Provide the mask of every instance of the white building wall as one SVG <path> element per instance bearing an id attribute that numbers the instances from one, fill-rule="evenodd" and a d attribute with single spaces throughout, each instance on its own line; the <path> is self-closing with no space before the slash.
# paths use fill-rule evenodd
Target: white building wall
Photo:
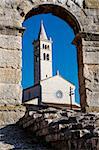
<path id="1" fill-rule="evenodd" d="M 52 51 L 52 41 L 50 40 L 40 40 L 40 49 L 43 49 L 42 44 L 49 45 L 49 50 Z"/>
<path id="2" fill-rule="evenodd" d="M 75 90 L 75 86 L 69 82 L 57 75 L 58 76 L 55 76 L 46 80 L 42 81 L 41 80 L 41 85 L 42 89 L 41 87 L 42 93 L 42 102 L 46 103 L 50 103 L 63 104 L 70 104 L 70 94 L 69 96 L 70 92 L 70 86 L 73 90 L 74 92 Z M 60 90 L 61 92 L 62 90 L 63 95 L 62 98 L 57 98 L 56 96 L 56 92 Z M 72 103 L 75 103 L 75 93 L 72 97 Z"/>
<path id="3" fill-rule="evenodd" d="M 49 77 L 51 77 L 52 72 L 52 68 L 49 67 L 53 64 L 51 62 L 47 62 L 47 63 L 46 65 L 44 61 L 42 61 L 41 65 L 40 63 L 41 67 L 41 73 L 42 71 L 41 76 L 41 80 L 43 80 Z"/>

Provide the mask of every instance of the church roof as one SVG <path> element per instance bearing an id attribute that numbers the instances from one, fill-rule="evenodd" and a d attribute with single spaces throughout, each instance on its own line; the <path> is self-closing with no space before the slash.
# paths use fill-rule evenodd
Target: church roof
<path id="1" fill-rule="evenodd" d="M 48 39 L 44 26 L 43 21 L 41 21 L 40 31 L 39 32 L 38 39 L 43 40 L 48 40 Z"/>
<path id="2" fill-rule="evenodd" d="M 39 82 L 42 82 L 46 80 L 52 79 L 58 77 L 65 81 L 66 82 L 70 83 L 71 85 L 75 87 L 75 85 L 71 82 L 62 77 L 59 73 L 59 72 L 58 70 L 58 74 L 57 74 L 54 76 L 49 77 L 42 80 Z"/>

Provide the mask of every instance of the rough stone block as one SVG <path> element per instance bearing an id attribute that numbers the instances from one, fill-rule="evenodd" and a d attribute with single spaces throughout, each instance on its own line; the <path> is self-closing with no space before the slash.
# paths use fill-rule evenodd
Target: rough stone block
<path id="1" fill-rule="evenodd" d="M 3 68 L 8 67 L 6 68 L 11 67 L 17 69 L 22 67 L 22 56 L 21 51 L 15 50 L 11 51 L 13 50 L 9 50 L 1 49 L 0 47 L 0 67 L 5 67 Z"/>
<path id="2" fill-rule="evenodd" d="M 21 70 L 17 69 L 18 70 L 14 69 L 8 69 L 10 68 L 4 69 L 5 68 L 0 68 L 0 83 L 13 84 L 20 84 L 21 80 Z"/>
<path id="3" fill-rule="evenodd" d="M 89 20 L 92 25 L 93 23 L 93 16 L 90 16 L 90 15 L 86 18 L 83 17 L 83 20 L 81 17 L 81 22 L 82 22 L 84 26 L 88 26 L 88 24 Z M 87 13 L 88 13 L 88 12 L 87 11 Z"/>
<path id="4" fill-rule="evenodd" d="M 17 122 L 20 118 L 24 116 L 25 112 L 25 108 L 24 110 L 22 110 L 19 108 L 20 109 L 13 108 L 13 111 L 11 107 L 10 106 L 11 110 L 10 110 L 8 105 L 7 109 L 4 105 L 3 107 L 0 107 L 0 111 L 1 109 L 0 114 L 0 126 L 6 125 L 9 124 L 7 125 L 12 124 L 13 124 Z M 4 106 L 5 108 L 5 110 L 1 110 Z"/>
<path id="5" fill-rule="evenodd" d="M 0 84 L 0 105 L 4 105 L 5 104 L 10 105 L 14 105 L 22 103 L 22 89 L 20 85 L 16 84 Z"/>
<path id="6" fill-rule="evenodd" d="M 86 101 L 87 99 L 87 103 L 89 107 L 95 107 L 99 106 L 99 92 L 92 92 L 88 90 L 86 90 L 87 97 Z"/>
<path id="7" fill-rule="evenodd" d="M 99 15 L 98 15 L 94 16 L 94 23 L 98 25 L 99 25 Z M 99 12 L 97 13 L 99 14 Z"/>
<path id="8" fill-rule="evenodd" d="M 96 84 L 95 82 L 91 81 L 90 81 L 86 79 L 85 82 L 85 88 L 89 90 L 91 92 L 99 92 L 99 83 Z"/>
<path id="9" fill-rule="evenodd" d="M 22 48 L 22 40 L 20 36 L 4 35 L 0 35 L 0 48 L 12 50 L 21 50 Z"/>
<path id="10" fill-rule="evenodd" d="M 85 87 L 91 91 L 99 91 L 99 65 L 84 65 L 84 71 L 85 83 Z"/>
<path id="11" fill-rule="evenodd" d="M 83 55 L 83 63 L 88 64 L 99 64 L 99 51 L 95 52 L 84 52 Z"/>
<path id="12" fill-rule="evenodd" d="M 83 52 L 99 52 L 99 47 L 95 47 L 94 45 L 94 47 L 90 46 L 83 46 Z"/>
<path id="13" fill-rule="evenodd" d="M 84 27 L 84 31 L 87 32 L 91 33 L 92 32 L 93 33 L 94 31 L 94 33 L 99 31 L 99 26 L 96 24 L 91 24 L 93 25 L 88 24 L 84 26 L 82 27 Z"/>
<path id="14" fill-rule="evenodd" d="M 43 128 L 43 129 L 36 132 L 36 135 L 40 137 L 40 136 L 44 136 L 49 134 L 48 128 Z"/>
<path id="15" fill-rule="evenodd" d="M 17 9 L 12 8 L 14 9 L 4 7 L 4 10 L 3 7 L 1 7 L 0 10 L 0 25 L 5 26 L 20 27 L 22 26 L 22 18 L 17 10 Z"/>
<path id="16" fill-rule="evenodd" d="M 99 83 L 97 84 L 92 81 L 92 82 L 87 81 L 89 80 L 85 80 L 85 85 L 86 89 L 87 89 L 91 92 L 99 92 Z"/>
<path id="17" fill-rule="evenodd" d="M 45 137 L 46 142 L 49 142 L 54 141 L 52 142 L 60 140 L 60 133 L 54 133 L 56 134 L 51 134 L 46 136 L 46 139 Z"/>
<path id="18" fill-rule="evenodd" d="M 34 3 L 34 1 L 31 1 L 31 2 L 26 0 L 23 1 L 18 5 L 18 10 L 21 16 L 22 15 L 22 16 L 28 13 L 34 7 L 32 5 Z M 39 0 L 38 1 L 36 0 L 35 3 L 40 4 L 40 1 Z M 24 14 L 22 15 L 22 14 Z M 32 2 L 32 3 L 31 2 Z"/>
<path id="19" fill-rule="evenodd" d="M 97 17 L 99 13 L 99 9 L 86 9 L 86 14 L 87 12 L 88 17 L 91 16 L 95 18 Z"/>
<path id="20" fill-rule="evenodd" d="M 97 0 L 85 0 L 85 4 L 87 8 L 99 8 L 99 1 Z"/>
<path id="21" fill-rule="evenodd" d="M 85 46 L 96 47 L 94 48 L 99 47 L 99 41 L 85 41 L 83 38 L 82 40 L 82 49 L 85 48 L 83 46 Z"/>
<path id="22" fill-rule="evenodd" d="M 30 121 L 26 120 L 28 121 L 23 124 L 23 128 L 25 128 L 32 125 L 34 122 L 34 120 L 33 119 L 29 120 Z M 34 128 L 33 127 L 33 129 L 34 129 Z"/>

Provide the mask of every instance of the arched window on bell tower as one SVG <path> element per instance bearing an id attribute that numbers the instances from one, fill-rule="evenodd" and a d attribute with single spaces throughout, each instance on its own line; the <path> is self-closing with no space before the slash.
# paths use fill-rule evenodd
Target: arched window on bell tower
<path id="1" fill-rule="evenodd" d="M 44 52 L 43 56 L 43 60 L 46 60 L 46 54 Z"/>
<path id="2" fill-rule="evenodd" d="M 49 54 L 47 54 L 47 60 L 49 60 Z"/>
<path id="3" fill-rule="evenodd" d="M 42 46 L 44 50 L 45 46 L 45 45 L 43 44 Z"/>

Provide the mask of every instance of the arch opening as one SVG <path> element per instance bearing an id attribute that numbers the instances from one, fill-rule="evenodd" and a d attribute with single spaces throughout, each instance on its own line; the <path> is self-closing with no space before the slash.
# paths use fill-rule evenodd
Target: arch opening
<path id="1" fill-rule="evenodd" d="M 67 22 L 72 28 L 73 29 L 75 34 L 79 33 L 81 30 L 81 26 L 77 19 L 76 18 L 73 14 L 70 13 L 72 12 L 70 12 L 61 6 L 50 4 L 43 4 L 41 5 L 40 5 L 36 7 L 35 7 L 26 14 L 25 19 L 26 20 L 31 17 L 35 15 L 42 14 L 46 14 L 51 13 L 51 14 L 60 18 Z"/>
<path id="2" fill-rule="evenodd" d="M 65 21 L 65 22 L 69 24 L 69 27 L 70 25 L 73 30 L 75 35 L 76 38 L 76 36 L 81 30 L 80 24 L 79 23 L 74 15 L 73 15 L 68 11 L 66 9 L 56 5 L 43 4 L 45 5 L 39 5 L 38 7 L 34 8 L 27 13 L 25 17 L 25 21 L 33 16 L 35 16 L 41 14 L 47 14 L 51 13 L 51 14 L 60 18 Z M 78 70 L 79 73 L 79 69 L 80 71 L 82 68 L 80 69 L 81 63 L 82 57 L 81 55 L 82 51 L 79 55 L 79 51 L 78 53 L 79 50 L 77 50 L 77 54 Z M 80 75 L 78 75 L 79 81 L 79 86 L 81 82 L 81 78 Z M 74 42 L 74 44 L 78 45 L 77 44 L 77 43 Z M 80 43 L 81 45 L 81 40 Z M 81 50 L 81 46 L 80 49 Z M 77 47 L 78 49 L 78 46 Z M 79 57 L 80 56 L 80 59 Z"/>

